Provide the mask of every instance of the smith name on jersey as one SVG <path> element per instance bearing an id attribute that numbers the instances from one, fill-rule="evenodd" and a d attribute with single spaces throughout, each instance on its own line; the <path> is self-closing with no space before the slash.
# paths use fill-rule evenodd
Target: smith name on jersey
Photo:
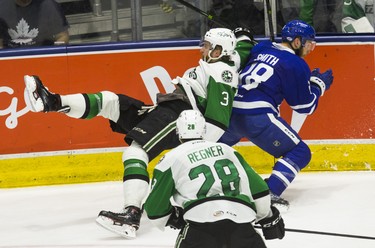
<path id="1" fill-rule="evenodd" d="M 233 107 L 233 112 L 247 114 L 255 114 L 270 113 L 279 114 L 279 107 L 284 98 L 292 109 L 302 114 L 309 114 L 313 113 L 317 106 L 320 93 L 316 89 L 312 89 L 309 82 L 311 73 L 310 69 L 305 60 L 295 55 L 293 50 L 269 41 L 265 41 L 258 44 L 252 49 L 251 58 L 240 74 L 240 86 L 234 100 Z"/>

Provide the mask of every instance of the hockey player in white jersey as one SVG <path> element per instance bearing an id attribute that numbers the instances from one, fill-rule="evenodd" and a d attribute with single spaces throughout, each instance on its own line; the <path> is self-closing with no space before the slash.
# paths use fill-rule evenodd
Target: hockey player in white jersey
<path id="1" fill-rule="evenodd" d="M 118 213 L 102 210 L 96 220 L 101 226 L 126 238 L 135 238 L 142 212 L 142 204 L 148 192 L 149 176 L 147 170 L 147 164 L 164 150 L 172 148 L 180 144 L 175 131 L 175 122 L 181 111 L 188 109 L 199 109 L 206 119 L 209 130 L 205 136 L 207 140 L 217 141 L 229 125 L 233 99 L 237 88 L 238 80 L 237 68 L 231 58 L 239 58 L 236 62 L 237 67 L 241 62 L 241 58 L 245 60 L 253 45 L 249 38 L 238 32 L 240 38 L 241 47 L 238 49 L 239 53 L 235 53 L 236 39 L 234 32 L 228 29 L 216 28 L 208 31 L 204 36 L 200 52 L 202 56 L 198 66 L 190 69 L 181 77 L 178 77 L 172 81 L 176 85 L 176 89 L 173 93 L 157 95 L 157 106 L 147 106 L 141 101 L 128 96 L 106 91 L 90 94 L 83 93 L 66 95 L 55 94 L 48 91 L 37 76 L 25 76 L 26 92 L 33 112 L 61 112 L 72 118 L 89 119 L 97 116 L 101 116 L 108 119 L 113 131 L 125 134 L 125 141 L 129 146 L 123 154 L 124 175 L 123 179 L 124 199 L 124 208 Z"/>
<path id="2" fill-rule="evenodd" d="M 154 169 L 151 191 L 145 203 L 145 210 L 150 221 L 162 230 L 167 226 L 174 228 L 181 229 L 175 245 L 176 248 L 222 248 L 226 247 L 237 248 L 241 247 L 254 248 L 265 248 L 266 246 L 263 240 L 253 227 L 252 222 L 257 221 L 262 227 L 265 239 L 282 239 L 285 233 L 283 220 L 277 208 L 271 206 L 269 190 L 264 180 L 257 174 L 237 151 L 225 144 L 203 140 L 206 131 L 205 120 L 200 112 L 193 110 L 185 110 L 180 115 L 176 123 L 178 136 L 182 144 L 165 154 Z"/>

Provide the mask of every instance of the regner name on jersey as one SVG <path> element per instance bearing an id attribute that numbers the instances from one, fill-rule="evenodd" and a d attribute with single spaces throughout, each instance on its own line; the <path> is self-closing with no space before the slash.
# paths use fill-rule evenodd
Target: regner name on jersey
<path id="1" fill-rule="evenodd" d="M 146 210 L 150 219 L 158 219 L 169 214 L 171 210 L 170 198 L 173 196 L 174 202 L 185 209 L 184 219 L 202 223 L 218 221 L 224 219 L 229 219 L 237 223 L 246 223 L 267 215 L 269 211 L 269 204 L 260 205 L 256 208 L 255 203 L 258 199 L 268 195 L 268 188 L 263 180 L 245 161 L 240 154 L 230 147 L 222 143 L 217 143 L 201 140 L 195 140 L 184 143 L 168 153 L 162 158 L 155 168 L 152 186 L 152 190 L 147 200 L 146 205 L 150 206 Z M 163 229 L 167 220 L 159 220 L 158 226 Z"/>

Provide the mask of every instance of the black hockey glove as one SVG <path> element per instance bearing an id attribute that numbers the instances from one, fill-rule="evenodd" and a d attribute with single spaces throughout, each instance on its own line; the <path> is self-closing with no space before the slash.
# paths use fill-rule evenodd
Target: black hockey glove
<path id="1" fill-rule="evenodd" d="M 233 31 L 237 39 L 238 38 L 241 36 L 245 36 L 249 38 L 251 40 L 249 41 L 254 41 L 254 39 L 252 31 L 246 28 L 238 27 Z"/>
<path id="2" fill-rule="evenodd" d="M 311 73 L 310 82 L 314 85 L 319 87 L 321 91 L 321 96 L 323 96 L 324 92 L 329 89 L 333 82 L 333 78 L 334 80 L 332 69 L 330 69 L 323 73 L 320 73 L 320 69 L 319 68 L 315 68 Z"/>
<path id="3" fill-rule="evenodd" d="M 263 219 L 257 222 L 261 225 L 261 226 L 264 238 L 267 240 L 276 239 L 276 238 L 281 239 L 285 236 L 285 231 L 284 222 L 281 216 L 279 211 L 276 207 L 272 206 L 271 207 L 273 214 L 271 217 Z"/>
<path id="4" fill-rule="evenodd" d="M 166 226 L 168 226 L 174 229 L 182 229 L 185 225 L 186 223 L 184 219 L 183 218 L 183 209 L 180 207 L 173 206 L 172 213 L 169 218 L 166 224 Z"/>

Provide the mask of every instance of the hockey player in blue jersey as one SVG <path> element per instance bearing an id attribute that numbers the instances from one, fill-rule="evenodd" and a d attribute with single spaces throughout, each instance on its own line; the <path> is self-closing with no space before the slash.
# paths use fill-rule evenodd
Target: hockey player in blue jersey
<path id="1" fill-rule="evenodd" d="M 271 175 L 267 180 L 271 193 L 271 199 L 273 203 L 289 206 L 289 202 L 279 197 L 294 179 L 299 171 L 305 167 L 311 160 L 311 152 L 308 146 L 292 128 L 279 114 L 279 107 L 284 99 L 292 109 L 301 114 L 311 115 L 316 109 L 320 98 L 330 87 L 333 81 L 332 69 L 320 74 L 319 69 L 315 69 L 311 72 L 309 67 L 303 58 L 314 50 L 316 44 L 315 39 L 315 30 L 304 21 L 294 20 L 285 25 L 282 30 L 282 42 L 279 44 L 269 41 L 260 42 L 252 49 L 250 58 L 247 64 L 240 74 L 240 86 L 233 104 L 233 111 L 229 128 L 221 138 L 220 141 L 229 145 L 234 145 L 244 137 L 279 160 L 275 164 Z"/>

